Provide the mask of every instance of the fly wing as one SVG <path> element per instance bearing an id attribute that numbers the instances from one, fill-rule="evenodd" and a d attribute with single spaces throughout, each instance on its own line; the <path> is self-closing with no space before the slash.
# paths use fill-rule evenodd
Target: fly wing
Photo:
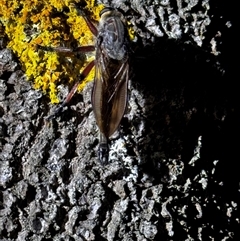
<path id="1" fill-rule="evenodd" d="M 127 98 L 127 91 L 129 75 L 129 69 L 128 58 L 124 58 L 124 59 L 120 61 L 109 58 L 107 54 L 104 53 L 104 49 L 100 47 L 96 51 L 96 62 L 95 64 L 96 68 L 94 84 L 92 95 L 92 100 L 93 108 L 97 124 L 100 130 L 106 137 L 110 137 L 114 133 L 118 127 L 125 111 Z"/>
<path id="2" fill-rule="evenodd" d="M 108 100 L 109 103 L 111 103 L 110 105 L 112 108 L 111 112 L 111 116 L 109 124 L 109 136 L 111 136 L 117 129 L 124 114 L 126 108 L 127 96 L 128 85 L 129 73 L 129 67 L 127 62 L 124 63 L 120 65 L 120 71 L 116 77 L 115 76 L 116 84 L 114 87 L 113 92 Z"/>
<path id="3" fill-rule="evenodd" d="M 99 55 L 98 50 L 96 52 L 96 56 L 98 55 L 99 58 L 97 59 L 96 57 L 95 62 L 95 74 L 94 83 L 92 91 L 92 104 L 95 117 L 97 124 L 99 128 L 102 133 L 104 132 L 103 117 L 102 112 L 102 108 L 104 99 L 103 94 L 104 93 L 106 88 L 105 85 L 104 83 L 103 85 L 104 79 L 101 73 L 101 67 L 102 57 L 103 56 Z"/>

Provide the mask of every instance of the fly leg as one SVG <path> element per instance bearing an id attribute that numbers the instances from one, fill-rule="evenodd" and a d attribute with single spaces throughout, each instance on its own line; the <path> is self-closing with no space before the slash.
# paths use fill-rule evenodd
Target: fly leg
<path id="1" fill-rule="evenodd" d="M 62 111 L 63 107 L 71 100 L 76 91 L 78 86 L 83 79 L 87 76 L 93 67 L 94 65 L 94 61 L 91 61 L 86 67 L 80 75 L 80 76 L 77 82 L 76 82 L 71 90 L 62 104 L 61 104 L 55 109 L 54 113 L 47 117 L 46 119 L 47 121 L 51 119 L 57 114 Z M 90 45 L 91 46 L 81 46 L 74 49 L 69 48 L 60 46 L 58 47 L 52 47 L 37 45 L 38 48 L 43 50 L 46 51 L 62 53 L 67 56 L 72 55 L 79 52 L 84 53 L 90 52 L 95 50 L 95 47 Z"/>
<path id="2" fill-rule="evenodd" d="M 97 37 L 98 35 L 98 29 L 96 27 L 87 15 L 80 9 L 75 6 L 75 7 L 80 15 L 84 18 L 85 21 L 88 26 L 88 27 L 94 36 Z"/>
<path id="3" fill-rule="evenodd" d="M 60 112 L 63 108 L 71 99 L 75 93 L 79 84 L 89 73 L 93 67 L 94 65 L 94 61 L 91 61 L 86 67 L 81 74 L 78 80 L 75 84 L 70 92 L 62 104 L 59 105 L 56 109 L 53 114 L 52 114 L 45 119 L 49 120 L 52 119 L 56 114 Z M 72 49 L 73 48 L 61 47 L 62 46 L 56 47 L 46 47 L 39 45 L 37 45 L 38 48 L 46 51 L 57 52 L 62 53 L 66 55 L 72 55 L 79 52 L 84 53 L 91 52 L 95 50 L 95 46 L 92 45 L 88 46 L 82 46 Z M 98 31 L 96 27 L 92 22 L 86 15 L 85 13 L 80 10 L 79 11 L 83 17 L 89 28 L 92 33 L 97 37 Z"/>
<path id="4" fill-rule="evenodd" d="M 82 46 L 72 49 L 74 48 L 62 47 L 64 46 L 55 47 L 51 47 L 47 46 L 37 45 L 37 48 L 45 51 L 54 52 L 62 53 L 67 56 L 69 55 L 73 55 L 77 53 L 86 53 L 91 52 L 95 50 L 95 46 L 91 45 L 87 46 Z"/>
<path id="5" fill-rule="evenodd" d="M 52 114 L 46 118 L 47 121 L 50 120 L 63 109 L 64 106 L 69 103 L 73 96 L 77 90 L 77 88 L 80 83 L 89 73 L 93 67 L 94 65 L 94 60 L 88 64 L 80 75 L 80 76 L 77 82 L 76 82 L 71 90 L 64 101 L 63 102 L 63 103 L 58 106 L 55 110 L 53 114 Z"/>

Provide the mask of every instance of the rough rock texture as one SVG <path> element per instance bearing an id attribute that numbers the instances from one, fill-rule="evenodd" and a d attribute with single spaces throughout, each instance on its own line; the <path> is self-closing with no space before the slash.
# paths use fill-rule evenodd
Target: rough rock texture
<path id="1" fill-rule="evenodd" d="M 45 118 L 51 113 L 55 107 L 50 106 L 48 98 L 31 87 L 31 83 L 27 82 L 16 59 L 9 49 L 0 50 L 0 240 L 117 240 L 177 240 L 240 240 L 239 221 L 239 187 L 240 177 L 238 168 L 240 123 L 237 81 L 237 63 L 232 57 L 239 49 L 234 35 L 239 29 L 234 11 L 230 12 L 234 7 L 228 2 L 225 6 L 215 1 L 110 1 L 112 7 L 118 7 L 124 11 L 138 34 L 133 63 L 133 73 L 129 88 L 129 107 L 118 132 L 112 137 L 109 164 L 102 167 L 96 157 L 98 141 L 98 132 L 93 115 L 90 99 L 92 83 L 88 85 L 82 94 L 74 96 L 69 106 L 52 121 L 46 122 Z M 68 91 L 67 86 L 61 86 L 60 95 L 64 98 Z"/>

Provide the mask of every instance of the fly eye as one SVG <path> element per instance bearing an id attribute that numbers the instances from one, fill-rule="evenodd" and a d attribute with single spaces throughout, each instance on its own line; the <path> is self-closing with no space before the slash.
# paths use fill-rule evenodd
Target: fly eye
<path id="1" fill-rule="evenodd" d="M 99 16 L 100 14 L 100 17 L 105 13 L 109 11 L 113 11 L 113 8 L 109 7 L 105 7 L 105 8 L 101 10 Z"/>

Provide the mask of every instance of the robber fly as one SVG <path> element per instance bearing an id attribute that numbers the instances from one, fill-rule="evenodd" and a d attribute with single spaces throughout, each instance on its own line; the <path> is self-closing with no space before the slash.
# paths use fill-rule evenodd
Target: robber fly
<path id="1" fill-rule="evenodd" d="M 100 132 L 100 141 L 98 151 L 98 156 L 101 163 L 106 164 L 108 160 L 108 154 L 109 150 L 108 146 L 109 138 L 117 129 L 124 114 L 126 106 L 129 75 L 129 37 L 123 16 L 119 11 L 109 8 L 104 8 L 100 14 L 100 20 L 98 30 L 95 26 L 85 14 L 81 12 L 90 30 L 97 38 L 95 46 L 96 56 L 95 61 L 88 64 L 81 74 L 78 82 L 74 86 L 64 102 L 58 109 L 62 108 L 65 104 L 69 102 L 75 92 L 80 81 L 85 78 L 95 64 L 95 75 L 92 93 L 92 104 L 94 113 Z M 83 52 L 92 51 L 94 50 L 93 46 L 83 46 L 78 48 L 75 51 Z M 59 47 L 54 49 L 60 52 L 69 52 L 73 50 L 62 47 Z"/>
<path id="2" fill-rule="evenodd" d="M 108 159 L 108 138 L 115 132 L 119 125 L 125 111 L 127 99 L 127 94 L 129 75 L 129 43 L 127 30 L 121 13 L 115 10 L 112 10 L 108 9 L 103 9 L 99 25 L 96 47 L 96 58 L 95 63 L 96 69 L 93 89 L 92 94 L 92 104 L 97 124 L 100 130 L 100 142 L 98 152 L 99 159 L 102 163 L 106 163 Z"/>

